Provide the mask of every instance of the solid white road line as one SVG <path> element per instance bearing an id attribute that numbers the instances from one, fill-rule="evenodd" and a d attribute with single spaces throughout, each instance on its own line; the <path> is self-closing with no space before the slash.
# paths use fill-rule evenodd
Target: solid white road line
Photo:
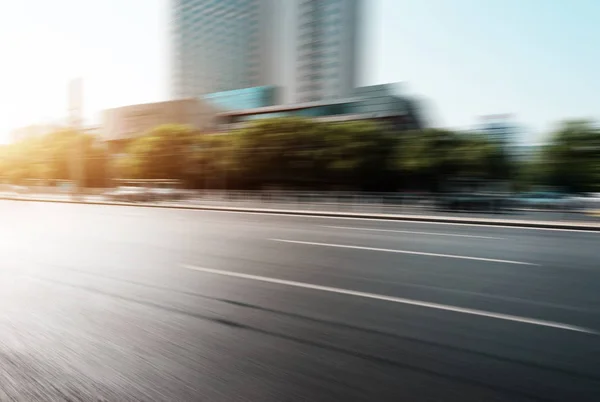
<path id="1" fill-rule="evenodd" d="M 300 282 L 273 278 L 236 272 L 198 267 L 187 264 L 182 264 L 183 268 L 211 274 L 238 278 L 300 288 L 323 291 L 327 292 L 371 299 L 416 306 L 440 310 L 479 316 L 546 327 L 586 333 L 598 335 L 596 331 L 589 329 L 568 324 L 556 322 L 485 311 L 442 304 L 383 295 L 312 284 Z"/>
<path id="2" fill-rule="evenodd" d="M 352 230 L 383 232 L 401 233 L 410 234 L 417 234 L 439 236 L 461 237 L 466 238 L 472 238 L 489 239 L 502 240 L 505 238 L 485 236 L 471 235 L 466 235 L 446 233 L 428 232 L 413 231 L 399 230 L 386 229 L 366 228 L 354 227 L 334 226 L 330 226 L 322 225 L 321 227 L 337 229 Z"/>
<path id="3" fill-rule="evenodd" d="M 446 254 L 433 253 L 412 251 L 391 249 L 369 247 L 337 244 L 289 240 L 281 239 L 270 239 L 268 240 L 279 242 L 319 246 L 343 248 L 364 250 L 395 253 L 417 255 L 440 257 L 480 261 L 500 263 L 523 265 L 539 266 L 539 264 L 518 261 L 486 258 L 466 256 Z"/>

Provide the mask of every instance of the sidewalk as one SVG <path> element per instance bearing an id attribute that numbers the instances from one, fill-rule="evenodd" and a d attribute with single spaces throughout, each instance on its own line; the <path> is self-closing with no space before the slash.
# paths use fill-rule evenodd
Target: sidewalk
<path id="1" fill-rule="evenodd" d="M 453 214 L 434 214 L 424 210 L 417 213 L 383 213 L 379 211 L 357 211 L 318 209 L 319 205 L 287 205 L 287 207 L 262 205 L 245 206 L 235 205 L 235 202 L 225 202 L 205 201 L 160 202 L 150 203 L 134 203 L 107 201 L 98 196 L 88 196 L 81 200 L 74 200 L 65 195 L 53 195 L 49 196 L 27 195 L 12 196 L 0 195 L 0 199 L 6 199 L 36 202 L 71 203 L 97 205 L 133 206 L 152 208 L 171 208 L 193 210 L 227 211 L 245 213 L 262 213 L 304 216 L 315 216 L 337 218 L 374 219 L 455 224 L 468 224 L 549 229 L 600 231 L 600 221 L 590 217 L 590 221 L 562 220 L 535 220 L 489 217 L 457 216 Z M 381 209 L 374 206 L 374 210 Z"/>

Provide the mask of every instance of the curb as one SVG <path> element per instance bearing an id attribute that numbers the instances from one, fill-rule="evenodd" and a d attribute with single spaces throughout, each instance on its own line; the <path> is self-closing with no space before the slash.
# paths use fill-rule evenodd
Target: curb
<path id="1" fill-rule="evenodd" d="M 321 211 L 293 210 L 215 206 L 204 206 L 161 204 L 116 202 L 102 201 L 88 201 L 20 198 L 0 197 L 0 199 L 18 201 L 95 205 L 114 206 L 130 206 L 152 208 L 195 210 L 220 211 L 261 214 L 262 213 L 297 216 L 305 216 L 349 218 L 417 222 L 480 225 L 504 227 L 516 227 L 540 229 L 552 229 L 600 232 L 600 223 L 579 224 L 571 222 L 529 221 L 475 218 L 464 218 L 437 216 L 397 215 L 365 213 L 330 212 Z"/>

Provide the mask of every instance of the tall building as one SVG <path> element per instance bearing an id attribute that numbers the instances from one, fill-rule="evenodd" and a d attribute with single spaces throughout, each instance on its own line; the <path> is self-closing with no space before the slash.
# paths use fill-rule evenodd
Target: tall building
<path id="1" fill-rule="evenodd" d="M 278 39 L 271 31 L 276 24 L 275 17 L 279 9 L 278 0 L 172 0 L 171 50 L 172 54 L 171 74 L 172 96 L 176 98 L 196 97 L 209 93 L 268 85 L 277 82 L 275 56 L 275 43 Z"/>
<path id="2" fill-rule="evenodd" d="M 292 8 L 291 13 L 295 22 L 291 36 L 294 40 L 292 62 L 292 79 L 289 86 L 292 102 L 305 102 L 334 99 L 349 96 L 356 86 L 359 15 L 359 0 L 292 0 L 287 5 Z"/>
<path id="3" fill-rule="evenodd" d="M 334 99 L 349 96 L 356 85 L 357 63 L 358 17 L 359 0 L 172 0 L 172 96 L 176 98 L 196 97 L 214 93 L 257 87 L 278 87 L 276 103 L 291 103 Z M 245 92 L 242 96 L 252 96 Z"/>

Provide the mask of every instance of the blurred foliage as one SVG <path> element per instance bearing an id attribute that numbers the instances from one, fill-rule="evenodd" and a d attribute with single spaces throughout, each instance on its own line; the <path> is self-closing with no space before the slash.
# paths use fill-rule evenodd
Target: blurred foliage
<path id="1" fill-rule="evenodd" d="M 515 180 L 519 189 L 528 190 L 535 186 L 547 186 L 571 193 L 600 192 L 600 130 L 591 121 L 583 120 L 569 120 L 561 123 L 557 129 L 552 135 L 549 143 L 541 148 L 538 153 L 529 160 L 524 162 L 517 166 L 518 173 Z"/>
<path id="2" fill-rule="evenodd" d="M 539 180 L 564 189 L 570 192 L 600 191 L 600 129 L 594 127 L 593 122 L 582 120 L 564 122 L 553 135 L 551 143 L 543 149 L 540 160 L 540 164 L 538 168 Z"/>
<path id="3" fill-rule="evenodd" d="M 84 185 L 90 187 L 100 187 L 105 185 L 107 174 L 106 170 L 108 155 L 104 146 L 96 141 L 93 136 L 66 129 L 61 129 L 42 136 L 29 138 L 19 142 L 4 146 L 0 151 L 0 174 L 6 182 L 21 184 L 34 180 L 46 185 L 51 185 L 58 180 L 70 180 L 73 176 L 72 171 L 74 158 L 73 153 L 79 146 L 82 151 L 80 157 L 84 160 L 85 181 Z"/>
<path id="4" fill-rule="evenodd" d="M 193 141 L 193 131 L 186 126 L 174 125 L 162 125 L 131 142 L 126 151 L 126 156 L 116 161 L 116 173 L 119 178 L 144 179 L 164 179 L 183 178 L 189 168 L 191 157 L 191 145 Z"/>
<path id="5" fill-rule="evenodd" d="M 313 188 L 318 189 L 335 188 L 370 189 L 389 176 L 395 142 L 393 136 L 376 126 L 365 122 L 326 124 L 299 118 L 283 118 L 258 121 L 246 128 L 234 134 L 235 140 L 232 145 L 233 157 L 238 168 L 236 174 L 239 183 L 244 187 L 257 188 L 263 187 L 282 188 Z"/>
<path id="6" fill-rule="evenodd" d="M 508 157 L 501 145 L 493 143 L 482 134 L 474 133 L 464 133 L 438 129 L 425 129 L 420 131 L 404 133 L 398 136 L 395 166 L 404 179 L 405 187 L 413 189 L 435 191 L 440 189 L 447 180 L 456 177 L 466 177 L 479 180 L 508 180 L 511 174 L 512 167 Z"/>
<path id="7" fill-rule="evenodd" d="M 520 161 L 510 157 L 503 146 L 478 133 L 467 133 L 433 128 L 410 132 L 392 132 L 373 122 L 324 123 L 301 118 L 277 118 L 254 121 L 244 128 L 228 134 L 204 134 L 182 125 L 159 126 L 129 143 L 123 156 L 115 158 L 109 167 L 108 151 L 90 136 L 67 130 L 60 130 L 41 137 L 26 140 L 0 148 L 0 173 L 7 181 L 18 183 L 29 179 L 62 180 L 71 178 L 70 163 L 76 140 L 83 140 L 86 184 L 93 187 L 105 185 L 110 177 L 137 179 L 180 179 L 193 188 L 338 190 L 393 191 L 397 190 L 438 191 L 448 181 L 458 177 L 480 180 L 511 181 L 517 190 L 525 191 L 535 186 L 550 186 L 573 192 L 600 191 L 600 132 L 590 121 L 568 121 L 561 124 L 552 136 L 549 144 L 528 160 Z"/>

